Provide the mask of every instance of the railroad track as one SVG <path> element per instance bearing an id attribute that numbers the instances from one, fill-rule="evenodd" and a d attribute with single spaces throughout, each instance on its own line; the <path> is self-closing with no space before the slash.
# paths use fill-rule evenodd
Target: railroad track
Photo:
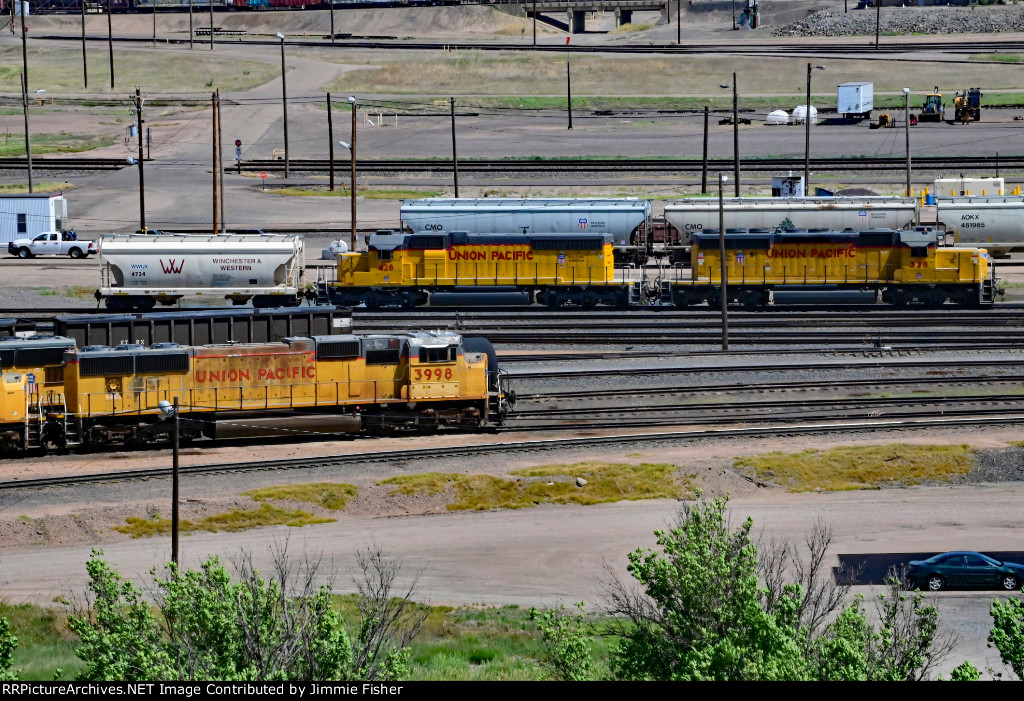
<path id="1" fill-rule="evenodd" d="M 261 462 L 253 461 L 179 467 L 181 477 L 238 472 L 245 473 L 274 470 L 341 468 L 379 462 L 433 460 L 443 457 L 502 456 L 509 454 L 607 446 L 628 446 L 672 442 L 717 439 L 771 437 L 823 434 L 828 435 L 908 429 L 986 427 L 1024 424 L 1024 414 L 949 417 L 945 416 L 879 419 L 859 421 L 821 422 L 721 428 L 715 427 L 693 430 L 569 438 L 563 437 L 539 440 L 502 442 L 469 446 L 432 447 L 428 450 L 380 451 L 321 457 L 305 457 Z M 170 467 L 140 470 L 128 470 L 86 475 L 74 475 L 49 478 L 0 481 L 0 491 L 8 491 L 54 487 L 71 487 L 83 484 L 130 480 L 163 479 L 173 475 Z"/>
<path id="2" fill-rule="evenodd" d="M 458 166 L 461 173 L 490 174 L 566 174 L 620 174 L 624 171 L 636 173 L 699 173 L 705 168 L 701 159 L 652 159 L 648 158 L 596 159 L 557 159 L 509 158 L 505 159 L 459 159 Z M 915 171 L 1024 169 L 1024 155 L 1001 155 L 997 156 L 972 156 L 914 157 Z M 381 159 L 377 160 L 357 160 L 356 173 L 385 175 L 397 173 L 450 173 L 454 167 L 451 159 Z M 819 158 L 811 158 L 811 167 L 817 172 L 884 171 L 903 171 L 906 165 L 905 157 L 853 158 Z M 132 167 L 123 159 L 101 158 L 33 157 L 33 171 L 104 171 Z M 804 158 L 741 158 L 743 172 L 772 172 L 804 169 Z M 288 167 L 295 173 L 327 173 L 330 168 L 330 160 L 291 158 Z M 241 162 L 242 169 L 250 171 L 284 172 L 284 160 L 250 160 Z M 23 158 L 0 158 L 0 170 L 27 170 L 27 160 Z M 708 171 L 732 171 L 733 159 L 708 159 Z M 336 169 L 348 163 L 335 160 Z M 153 160 L 149 165 L 159 167 L 161 161 Z M 235 171 L 233 164 L 224 171 Z"/>

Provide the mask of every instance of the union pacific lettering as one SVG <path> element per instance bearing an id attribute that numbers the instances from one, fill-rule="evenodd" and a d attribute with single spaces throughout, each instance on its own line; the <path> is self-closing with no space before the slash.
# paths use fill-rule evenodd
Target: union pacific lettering
<path id="1" fill-rule="evenodd" d="M 857 254 L 856 246 L 806 247 L 793 248 L 785 246 L 776 246 L 767 251 L 767 258 L 817 258 L 824 259 L 847 258 L 855 258 Z"/>
<path id="2" fill-rule="evenodd" d="M 261 368 L 256 371 L 256 381 L 271 382 L 275 380 L 281 380 L 301 378 L 306 379 L 315 379 L 315 368 L 310 366 L 298 367 L 294 366 L 287 368 Z M 195 383 L 252 381 L 251 371 L 247 369 L 207 370 L 198 370 L 194 372 Z"/>
<path id="3" fill-rule="evenodd" d="M 454 247 L 448 250 L 448 259 L 456 261 L 528 261 L 533 260 L 533 252 L 529 248 L 480 250 L 474 247 Z"/>

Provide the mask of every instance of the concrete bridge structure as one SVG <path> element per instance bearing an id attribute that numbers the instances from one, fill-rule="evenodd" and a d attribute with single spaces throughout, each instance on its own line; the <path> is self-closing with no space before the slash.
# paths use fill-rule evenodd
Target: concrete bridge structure
<path id="1" fill-rule="evenodd" d="M 633 11 L 655 11 L 664 13 L 670 18 L 676 7 L 676 0 L 536 0 L 518 0 L 513 2 L 500 3 L 518 5 L 527 17 L 533 17 L 536 12 L 537 18 L 572 34 L 584 32 L 587 12 L 614 12 L 616 19 L 616 27 L 632 22 Z M 555 18 L 563 12 L 566 19 L 564 24 Z"/>

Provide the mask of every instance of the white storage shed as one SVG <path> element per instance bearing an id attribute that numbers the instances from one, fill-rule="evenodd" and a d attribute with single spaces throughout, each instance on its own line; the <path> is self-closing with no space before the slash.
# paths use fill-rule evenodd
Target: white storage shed
<path id="1" fill-rule="evenodd" d="M 64 230 L 68 225 L 67 204 L 63 194 L 44 193 L 0 195 L 0 247 L 5 249 L 8 242 L 18 239 L 31 237 L 44 232 Z"/>

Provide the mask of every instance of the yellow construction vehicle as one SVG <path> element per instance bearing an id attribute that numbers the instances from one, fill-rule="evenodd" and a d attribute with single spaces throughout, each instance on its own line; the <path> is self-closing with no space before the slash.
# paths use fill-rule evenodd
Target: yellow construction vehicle
<path id="1" fill-rule="evenodd" d="M 980 121 L 980 102 L 983 94 L 979 88 L 970 88 L 957 92 L 954 101 L 955 117 L 955 121 L 965 124 L 975 121 Z"/>
<path id="2" fill-rule="evenodd" d="M 927 94 L 919 118 L 920 121 L 943 121 L 944 117 L 944 106 L 942 102 L 942 96 L 937 85 L 932 93 Z"/>

